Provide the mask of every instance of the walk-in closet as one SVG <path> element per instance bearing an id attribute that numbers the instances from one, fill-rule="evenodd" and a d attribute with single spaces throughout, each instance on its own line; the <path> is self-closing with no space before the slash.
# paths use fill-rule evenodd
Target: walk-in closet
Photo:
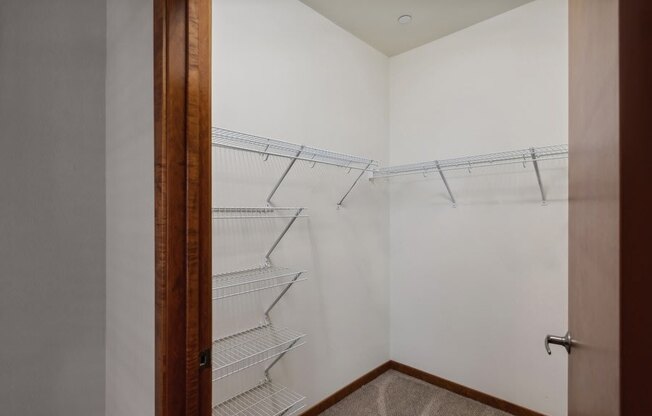
<path id="1" fill-rule="evenodd" d="M 0 0 L 0 416 L 652 416 L 652 245 L 652 185 L 649 156 L 652 150 L 652 0 Z"/>
<path id="2" fill-rule="evenodd" d="M 568 4 L 566 0 L 355 2 L 316 0 L 212 0 L 212 26 L 212 403 L 214 416 L 257 415 L 441 415 L 566 414 L 567 353 L 560 348 L 547 355 L 543 337 L 567 329 L 568 223 Z M 437 377 L 462 387 L 447 390 L 427 377 Z"/>

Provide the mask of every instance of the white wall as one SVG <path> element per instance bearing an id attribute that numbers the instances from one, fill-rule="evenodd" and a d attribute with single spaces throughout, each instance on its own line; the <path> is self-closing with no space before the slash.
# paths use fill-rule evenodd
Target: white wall
<path id="1" fill-rule="evenodd" d="M 459 204 L 452 209 L 441 181 L 437 177 L 394 180 L 390 190 L 391 328 L 391 358 L 470 387 L 550 415 L 566 415 L 567 355 L 557 348 L 550 357 L 544 352 L 543 341 L 545 333 L 564 334 L 567 326 L 567 171 L 565 162 L 542 163 L 543 181 L 551 202 L 543 208 L 532 165 L 476 170 L 471 176 L 464 171 L 449 175 L 449 182 Z M 393 164 L 555 144 L 567 143 L 567 0 L 539 0 L 391 59 L 390 157 Z"/>
<path id="2" fill-rule="evenodd" d="M 107 258 L 106 273 L 106 416 L 154 416 L 154 194 L 153 69 L 153 5 L 151 0 L 108 0 L 106 4 L 107 17 L 106 134 L 106 224 L 107 228 L 106 249 Z"/>
<path id="3" fill-rule="evenodd" d="M 100 415 L 104 412 L 105 252 L 104 142 L 105 108 L 104 98 L 106 6 L 104 0 L 1 0 L 0 5 L 0 414 L 37 416 Z"/>
<path id="4" fill-rule="evenodd" d="M 383 160 L 388 160 L 388 59 L 381 54 L 296 0 L 214 0 L 213 125 Z M 273 321 L 279 326 L 287 326 L 307 333 L 307 345 L 288 354 L 271 374 L 275 380 L 307 396 L 308 407 L 389 359 L 388 207 L 386 191 L 364 179 L 350 195 L 342 209 L 336 210 L 336 203 L 355 178 L 356 173 L 332 167 L 311 167 L 298 162 L 273 200 L 277 206 L 306 206 L 311 218 L 300 220 L 288 234 L 273 257 L 275 264 L 307 269 L 309 280 L 296 285 L 273 312 Z M 214 204 L 221 206 L 264 206 L 265 198 L 288 161 L 271 158 L 266 163 L 259 156 L 235 151 L 214 150 Z M 274 221 L 214 221 L 214 271 L 221 272 L 258 265 L 282 224 Z M 262 308 L 269 300 L 269 294 L 256 294 L 236 298 L 216 310 L 216 337 L 253 326 L 262 319 Z M 229 382 L 218 385 L 216 400 L 227 394 Z M 255 381 L 263 376 L 258 368 L 251 376 Z"/>

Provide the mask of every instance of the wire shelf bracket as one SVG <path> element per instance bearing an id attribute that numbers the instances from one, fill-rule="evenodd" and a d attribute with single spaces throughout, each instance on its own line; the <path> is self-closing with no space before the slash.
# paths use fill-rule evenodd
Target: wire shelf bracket
<path id="1" fill-rule="evenodd" d="M 455 206 L 456 208 L 456 201 L 454 196 L 451 190 L 445 175 L 438 161 L 435 161 L 437 169 L 438 172 L 443 182 L 451 200 L 454 208 Z"/>
<path id="2" fill-rule="evenodd" d="M 271 265 L 271 256 L 278 245 L 283 238 L 295 222 L 296 220 L 301 214 L 304 208 L 296 209 L 294 217 L 292 217 L 286 226 L 281 233 L 277 238 L 268 251 L 265 256 L 265 264 L 269 266 Z"/>
<path id="3" fill-rule="evenodd" d="M 343 205 L 344 200 L 347 198 L 350 193 L 358 183 L 362 177 L 368 170 L 371 166 L 372 165 L 372 161 L 370 161 L 367 165 L 364 170 L 362 170 L 353 183 L 341 199 L 337 204 L 338 209 L 342 207 Z"/>
<path id="4" fill-rule="evenodd" d="M 296 154 L 292 159 L 279 179 L 266 199 L 267 206 L 272 206 L 271 200 L 283 181 L 286 177 L 300 156 L 303 150 L 304 146 L 301 146 Z"/>
<path id="5" fill-rule="evenodd" d="M 304 407 L 303 403 L 306 398 L 291 391 L 285 387 L 275 384 L 268 380 L 263 380 L 260 384 L 253 388 L 221 403 L 213 407 L 212 416 L 287 416 L 294 415 Z"/>
<path id="6" fill-rule="evenodd" d="M 437 172 L 442 180 L 454 207 L 457 203 L 446 178 L 444 171 L 466 169 L 470 173 L 472 168 L 485 167 L 522 163 L 525 168 L 528 162 L 533 165 L 541 195 L 542 204 L 546 205 L 547 201 L 540 170 L 539 162 L 548 160 L 567 159 L 569 150 L 566 144 L 541 147 L 532 147 L 527 149 L 501 152 L 481 155 L 401 165 L 377 169 L 373 173 L 371 180 L 381 179 L 413 174 L 421 174 L 425 176 L 431 172 Z"/>
<path id="7" fill-rule="evenodd" d="M 537 158 L 536 149 L 534 148 L 530 148 L 530 150 L 532 161 L 536 176 L 538 185 L 540 190 L 542 202 L 542 206 L 547 204 L 546 197 L 542 181 L 540 172 Z"/>
<path id="8" fill-rule="evenodd" d="M 308 162 L 314 167 L 316 163 L 345 168 L 349 171 L 360 169 L 361 173 L 337 204 L 338 208 L 342 206 L 343 202 L 358 183 L 365 172 L 373 172 L 378 166 L 378 162 L 370 159 L 344 154 L 307 146 L 294 144 L 289 142 L 252 135 L 222 128 L 214 127 L 212 131 L 212 146 L 258 153 L 263 156 L 263 160 L 267 160 L 271 155 L 290 159 L 289 163 L 267 197 L 266 202 L 268 206 L 272 206 L 272 199 L 292 168 L 298 160 Z"/>
<path id="9" fill-rule="evenodd" d="M 249 219 L 256 218 L 260 219 L 273 218 L 284 218 L 290 220 L 273 243 L 265 255 L 264 260 L 265 266 L 272 266 L 271 256 L 283 238 L 298 218 L 306 216 L 302 214 L 305 208 L 269 207 L 260 207 L 250 208 L 213 208 L 213 219 L 219 220 L 232 219 Z"/>

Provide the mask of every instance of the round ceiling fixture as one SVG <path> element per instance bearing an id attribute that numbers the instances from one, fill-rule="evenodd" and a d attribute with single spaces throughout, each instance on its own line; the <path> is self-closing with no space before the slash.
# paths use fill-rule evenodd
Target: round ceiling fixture
<path id="1" fill-rule="evenodd" d="M 407 24 L 411 23 L 412 19 L 412 16 L 410 15 L 403 15 L 398 18 L 398 22 L 401 24 Z"/>

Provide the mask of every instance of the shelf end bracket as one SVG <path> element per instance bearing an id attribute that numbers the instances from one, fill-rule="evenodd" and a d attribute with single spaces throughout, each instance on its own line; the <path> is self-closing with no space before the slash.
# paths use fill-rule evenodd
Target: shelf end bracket
<path id="1" fill-rule="evenodd" d="M 269 315 L 271 311 L 285 294 L 286 294 L 291 287 L 303 273 L 304 272 L 298 272 L 294 277 L 285 287 L 279 294 L 272 303 L 267 309 L 264 314 L 265 316 L 266 322 L 271 322 Z"/>
<path id="2" fill-rule="evenodd" d="M 285 354 L 292 349 L 299 340 L 297 339 L 292 342 L 285 350 L 270 363 L 264 371 L 265 378 L 268 380 L 271 380 L 269 373 L 273 366 L 284 357 Z"/>
<path id="3" fill-rule="evenodd" d="M 442 180 L 449 195 L 450 199 L 453 204 L 453 207 L 456 207 L 456 201 L 454 195 L 453 195 L 451 190 L 444 173 L 443 172 L 438 161 L 435 162 L 437 170 Z"/>
<path id="4" fill-rule="evenodd" d="M 341 208 L 344 201 L 357 184 L 365 173 L 366 173 L 373 162 L 374 161 L 370 161 L 367 165 L 357 177 L 354 182 L 341 199 L 337 204 L 337 209 Z"/>
<path id="5" fill-rule="evenodd" d="M 277 238 L 268 251 L 265 256 L 265 263 L 267 266 L 271 265 L 271 261 L 270 257 L 280 242 L 291 227 L 302 212 L 304 208 L 297 208 L 297 210 L 286 226 L 281 233 Z"/>
<path id="6" fill-rule="evenodd" d="M 271 206 L 271 200 L 278 189 L 303 151 L 304 147 L 303 144 L 300 149 L 292 159 L 279 179 L 276 183 L 272 190 L 266 198 L 266 202 L 268 206 Z"/>
<path id="7" fill-rule="evenodd" d="M 535 148 L 530 148 L 531 157 L 534 168 L 536 174 L 537 180 L 541 195 L 542 203 L 542 205 L 546 205 L 547 203 L 546 197 L 540 173 L 537 157 Z"/>

